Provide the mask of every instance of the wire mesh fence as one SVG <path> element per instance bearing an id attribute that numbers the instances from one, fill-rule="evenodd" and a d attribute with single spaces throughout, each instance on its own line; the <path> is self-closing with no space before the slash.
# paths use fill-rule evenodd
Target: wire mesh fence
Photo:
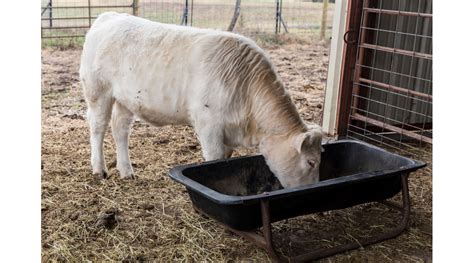
<path id="1" fill-rule="evenodd" d="M 410 154 L 420 155 L 431 152 L 432 134 L 432 0 L 411 1 L 407 0 L 386 1 L 382 0 L 364 0 L 359 36 L 357 57 L 353 81 L 347 137 L 359 139 L 378 144 Z"/>
<path id="2" fill-rule="evenodd" d="M 252 37 L 259 35 L 283 33 L 310 39 L 319 39 L 321 29 L 324 3 L 316 0 L 311 1 L 305 0 L 42 0 L 41 15 L 41 28 L 43 42 L 72 41 L 81 42 L 88 29 L 100 13 L 110 11 L 133 14 L 150 20 L 158 22 L 224 30 L 229 30 L 230 25 L 233 24 L 233 31 Z M 326 16 L 325 39 L 330 36 L 334 4 L 329 1 L 326 10 Z"/>

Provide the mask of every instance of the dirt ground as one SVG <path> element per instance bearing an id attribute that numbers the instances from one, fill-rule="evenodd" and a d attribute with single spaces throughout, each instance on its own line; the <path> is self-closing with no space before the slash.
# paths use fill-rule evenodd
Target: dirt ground
<path id="1" fill-rule="evenodd" d="M 138 179 L 132 180 L 120 180 L 114 165 L 115 156 L 113 139 L 109 128 L 105 141 L 105 151 L 110 177 L 104 181 L 92 178 L 89 158 L 88 127 L 84 117 L 86 107 L 78 80 L 78 72 L 81 49 L 70 49 L 44 48 L 42 52 L 42 195 L 41 203 L 42 223 L 42 261 L 158 261 L 162 262 L 179 261 L 193 262 L 212 261 L 245 261 L 266 262 L 270 261 L 265 252 L 226 230 L 215 222 L 196 213 L 193 209 L 184 187 L 171 180 L 167 174 L 170 168 L 176 165 L 202 161 L 200 146 L 191 127 L 153 127 L 143 122 L 135 122 L 130 141 L 131 158 Z M 275 238 L 278 242 L 278 250 L 290 255 L 314 248 L 329 247 L 385 230 L 394 226 L 399 213 L 374 203 L 357 206 L 352 208 L 305 216 L 282 221 L 275 224 Z M 431 168 L 429 166 L 411 175 L 410 182 L 412 209 L 409 229 L 398 238 L 328 258 L 322 262 L 432 262 L 432 185 Z M 320 123 L 328 61 L 328 43 L 316 43 L 295 43 L 265 46 L 304 120 Z M 235 155 L 256 153 L 255 149 L 241 149 Z"/>

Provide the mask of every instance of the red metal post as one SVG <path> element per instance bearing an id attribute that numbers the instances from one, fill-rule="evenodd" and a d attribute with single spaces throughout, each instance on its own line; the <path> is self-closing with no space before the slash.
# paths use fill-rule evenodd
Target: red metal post
<path id="1" fill-rule="evenodd" d="M 352 79 L 356 63 L 357 49 L 357 40 L 356 43 L 345 43 L 343 53 L 343 62 L 341 74 L 341 81 L 339 85 L 339 93 L 337 115 L 336 123 L 337 133 L 340 136 L 346 134 L 350 113 L 350 106 L 353 83 L 353 79 Z M 346 21 L 346 31 L 351 31 L 354 35 L 352 39 L 359 39 L 359 33 L 363 4 L 363 0 L 349 0 L 348 7 L 349 12 Z"/>

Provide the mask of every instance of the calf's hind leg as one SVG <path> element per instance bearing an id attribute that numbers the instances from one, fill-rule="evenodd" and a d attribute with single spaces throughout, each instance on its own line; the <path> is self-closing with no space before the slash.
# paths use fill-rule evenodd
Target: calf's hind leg
<path id="1" fill-rule="evenodd" d="M 97 98 L 91 99 L 86 96 L 88 103 L 87 118 L 90 128 L 91 157 L 91 161 L 93 173 L 93 175 L 99 178 L 103 179 L 107 177 L 107 169 L 105 164 L 105 160 L 103 150 L 103 143 L 105 134 L 111 115 L 111 110 L 114 102 L 112 97 L 104 95 Z"/>
<path id="2" fill-rule="evenodd" d="M 134 114 L 122 105 L 120 103 L 116 102 L 113 109 L 112 118 L 112 131 L 114 139 L 116 144 L 117 164 L 117 168 L 120 174 L 120 178 L 133 178 L 133 169 L 131 165 L 129 154 L 129 136 L 132 123 L 134 119 L 133 115 Z"/>

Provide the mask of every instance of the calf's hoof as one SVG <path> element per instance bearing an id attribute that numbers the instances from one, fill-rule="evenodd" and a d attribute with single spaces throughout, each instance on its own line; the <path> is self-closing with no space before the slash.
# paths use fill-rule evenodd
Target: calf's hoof
<path id="1" fill-rule="evenodd" d="M 106 171 L 104 169 L 102 172 L 98 173 L 93 173 L 93 177 L 100 180 L 105 179 L 107 179 L 108 175 Z"/>
<path id="2" fill-rule="evenodd" d="M 121 179 L 135 179 L 134 173 L 132 168 L 127 166 L 123 167 L 119 167 L 117 168 Z"/>
<path id="3" fill-rule="evenodd" d="M 121 175 L 121 177 L 120 175 L 121 179 L 126 180 L 131 180 L 136 179 L 136 176 L 132 173 L 133 174 L 128 174 L 124 176 Z"/>

